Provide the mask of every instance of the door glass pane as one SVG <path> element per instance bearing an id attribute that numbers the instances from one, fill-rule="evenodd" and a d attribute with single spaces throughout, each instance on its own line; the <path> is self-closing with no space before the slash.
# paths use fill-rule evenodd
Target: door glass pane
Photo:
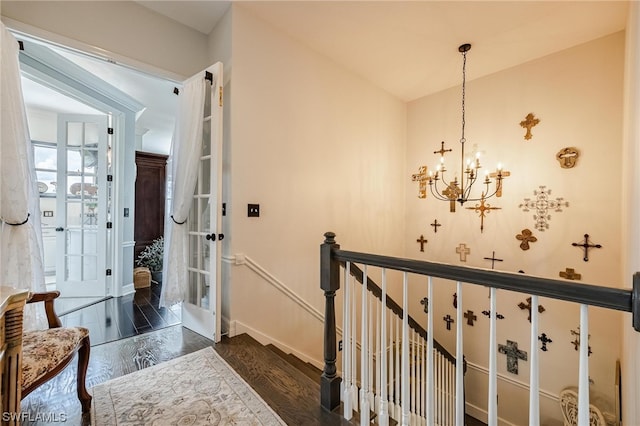
<path id="1" fill-rule="evenodd" d="M 200 220 L 202 232 L 209 233 L 211 232 L 210 219 L 210 214 L 209 203 L 207 199 L 202 199 L 200 205 L 201 207 Z"/>
<path id="2" fill-rule="evenodd" d="M 67 212 L 67 217 L 66 222 L 67 228 L 79 227 L 81 224 L 81 204 L 77 202 L 66 202 Z"/>
<path id="3" fill-rule="evenodd" d="M 67 242 L 66 253 L 69 255 L 82 255 L 82 231 L 78 229 L 72 230 L 66 230 L 67 238 Z"/>
<path id="4" fill-rule="evenodd" d="M 41 169 L 55 171 L 57 170 L 57 149 L 54 147 L 34 145 L 34 160 L 36 169 Z"/>
<path id="5" fill-rule="evenodd" d="M 36 175 L 38 183 L 38 189 L 40 193 L 54 194 L 56 190 L 56 186 L 57 182 L 56 181 L 57 177 L 55 172 L 48 172 L 44 171 L 36 170 Z"/>
<path id="6" fill-rule="evenodd" d="M 84 142 L 85 146 L 90 147 L 97 147 L 99 139 L 98 123 L 86 122 L 85 125 L 85 133 Z"/>
<path id="7" fill-rule="evenodd" d="M 84 255 L 83 258 L 83 278 L 85 281 L 92 280 L 97 280 L 97 256 L 89 255 Z"/>
<path id="8" fill-rule="evenodd" d="M 85 174 L 95 175 L 97 173 L 98 159 L 98 153 L 97 149 L 84 149 L 83 152 L 84 161 L 83 168 Z"/>
<path id="9" fill-rule="evenodd" d="M 207 117 L 211 115 L 211 101 L 212 103 L 211 97 L 212 99 L 210 87 L 207 83 L 205 90 L 204 100 L 204 104 L 203 117 Z"/>
<path id="10" fill-rule="evenodd" d="M 67 146 L 81 146 L 84 139 L 83 134 L 84 127 L 82 122 L 67 122 Z"/>
<path id="11" fill-rule="evenodd" d="M 192 232 L 197 232 L 199 227 L 198 214 L 199 208 L 198 210 L 198 205 L 199 199 L 197 198 L 193 198 L 191 208 L 189 213 L 190 217 L 189 218 L 189 231 Z"/>
<path id="12" fill-rule="evenodd" d="M 82 158 L 80 149 L 67 149 L 67 171 L 74 173 L 80 173 L 82 166 Z"/>
<path id="13" fill-rule="evenodd" d="M 210 180 L 211 168 L 211 158 L 206 158 L 201 160 L 201 176 L 200 174 L 201 182 L 201 194 L 206 195 L 210 194 L 211 184 Z"/>
<path id="14" fill-rule="evenodd" d="M 211 155 L 211 120 L 205 120 L 203 124 L 203 142 L 202 155 L 205 156 Z"/>
<path id="15" fill-rule="evenodd" d="M 189 275 L 189 282 L 187 299 L 188 303 L 192 304 L 196 304 L 198 295 L 197 294 L 198 287 L 199 281 L 199 274 L 190 270 Z"/>
<path id="16" fill-rule="evenodd" d="M 66 261 L 65 270 L 65 277 L 67 281 L 81 281 L 81 268 L 82 256 L 66 256 L 65 263 Z"/>
<path id="17" fill-rule="evenodd" d="M 90 201 L 83 204 L 84 207 L 83 224 L 90 227 L 94 227 L 98 224 L 97 202 L 92 202 Z"/>
<path id="18" fill-rule="evenodd" d="M 200 284 L 201 284 L 200 293 L 200 306 L 204 309 L 209 309 L 210 299 L 210 290 L 209 281 L 210 277 L 209 274 L 202 274 L 203 279 Z"/>
<path id="19" fill-rule="evenodd" d="M 83 230 L 84 238 L 84 249 L 83 254 L 97 255 L 97 230 Z"/>
<path id="20" fill-rule="evenodd" d="M 196 269 L 199 269 L 200 265 L 198 263 L 198 259 L 200 239 L 204 239 L 205 238 L 198 235 L 189 235 L 189 241 L 190 245 L 189 252 L 190 253 L 189 260 L 189 267 Z"/>

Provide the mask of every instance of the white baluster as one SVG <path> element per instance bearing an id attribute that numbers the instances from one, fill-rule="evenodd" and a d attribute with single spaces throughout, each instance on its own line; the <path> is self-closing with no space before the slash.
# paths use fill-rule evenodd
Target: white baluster
<path id="1" fill-rule="evenodd" d="M 588 305 L 582 304 L 580 307 L 580 333 L 579 378 L 578 405 L 578 425 L 589 425 L 589 420 L 590 416 L 589 411 L 589 375 L 588 356 L 589 346 Z"/>
<path id="2" fill-rule="evenodd" d="M 354 279 L 352 282 L 351 296 L 352 304 L 351 332 L 350 334 L 351 340 L 351 357 L 350 357 L 352 366 L 351 370 L 352 374 L 351 385 L 351 403 L 354 410 L 359 412 L 359 403 L 357 383 L 357 309 L 357 296 L 356 290 L 357 286 Z"/>
<path id="3" fill-rule="evenodd" d="M 350 262 L 346 262 L 344 273 L 344 286 L 343 315 L 343 342 L 342 349 L 343 391 L 343 415 L 346 420 L 352 419 L 352 407 L 350 394 L 351 390 L 351 364 L 350 359 L 351 351 L 350 332 L 351 328 L 350 323 L 350 318 L 351 314 L 349 309 L 351 304 L 350 295 L 351 291 L 350 286 Z"/>
<path id="4" fill-rule="evenodd" d="M 490 288 L 490 325 L 489 348 L 489 372 L 488 395 L 488 426 L 497 426 L 497 367 L 496 360 L 497 356 L 496 325 L 496 288 Z"/>
<path id="5" fill-rule="evenodd" d="M 531 298 L 530 306 L 531 310 L 531 323 L 530 356 L 529 360 L 530 364 L 530 384 L 529 407 L 529 426 L 539 426 L 540 422 L 539 411 L 539 378 L 538 343 L 538 328 L 539 324 L 538 307 L 539 301 L 537 296 L 533 295 Z"/>
<path id="6" fill-rule="evenodd" d="M 389 422 L 389 412 L 388 395 L 387 391 L 388 387 L 388 377 L 393 376 L 387 374 L 387 349 L 389 345 L 387 338 L 387 315 L 386 300 L 387 294 L 386 269 L 382 269 L 382 285 L 381 308 L 381 330 L 380 339 L 381 343 L 380 360 L 380 382 L 379 386 L 380 392 L 380 402 L 378 420 L 379 425 L 384 426 L 388 426 Z"/>
<path id="7" fill-rule="evenodd" d="M 409 310 L 408 301 L 408 273 L 403 271 L 403 304 L 402 345 L 402 393 L 401 398 L 402 414 L 402 418 L 401 422 L 402 426 L 408 425 L 410 420 L 409 382 L 409 337 L 408 314 Z"/>
<path id="8" fill-rule="evenodd" d="M 415 425 L 415 419 L 417 412 L 417 399 L 416 401 L 417 393 L 416 385 L 417 371 L 416 359 L 417 351 L 417 341 L 416 334 L 414 330 L 410 330 L 410 349 L 409 353 L 410 359 L 409 367 L 410 365 L 410 374 L 409 378 L 410 382 L 410 392 L 411 408 L 410 406 L 411 419 L 410 423 Z"/>
<path id="9" fill-rule="evenodd" d="M 379 416 L 380 410 L 381 381 L 381 375 L 382 375 L 380 362 L 381 358 L 381 347 L 383 347 L 383 344 L 381 344 L 381 304 L 379 304 L 377 299 L 373 299 L 376 307 L 376 333 L 375 331 L 376 343 L 375 356 L 377 360 L 375 364 L 376 367 L 375 372 L 375 399 L 373 407 L 373 411 L 375 411 Z"/>
<path id="10" fill-rule="evenodd" d="M 463 315 L 462 311 L 463 307 L 462 288 L 462 282 L 457 282 L 457 319 L 456 352 L 456 383 L 455 387 L 456 391 L 455 406 L 455 422 L 456 426 L 464 426 L 464 400 L 463 377 Z"/>
<path id="11" fill-rule="evenodd" d="M 367 292 L 368 298 L 369 307 L 368 309 L 369 315 L 368 334 L 369 332 L 368 341 L 368 373 L 369 377 L 368 381 L 369 387 L 368 393 L 369 405 L 370 408 L 373 412 L 375 409 L 375 398 L 373 386 L 374 384 L 374 374 L 373 376 L 374 368 L 373 357 L 374 353 L 373 324 L 375 320 L 374 315 L 373 305 L 373 301 L 374 297 L 371 293 Z"/>
<path id="12" fill-rule="evenodd" d="M 433 320 L 433 313 L 435 306 L 433 300 L 432 277 L 428 277 L 428 303 L 427 326 L 428 333 L 426 353 L 426 417 L 426 424 L 429 426 L 434 426 L 434 401 L 435 385 L 434 381 L 433 338 L 434 333 Z"/>
<path id="13" fill-rule="evenodd" d="M 368 395 L 369 389 L 369 360 L 368 353 L 369 349 L 368 336 L 369 338 L 368 325 L 367 274 L 367 265 L 363 265 L 363 276 L 361 300 L 361 358 L 361 378 L 360 401 L 360 425 L 365 426 L 369 424 L 370 410 L 369 399 Z"/>
<path id="14" fill-rule="evenodd" d="M 400 333 L 400 328 L 401 318 L 396 317 L 396 362 L 395 371 L 396 375 L 395 386 L 395 415 L 394 419 L 400 420 L 402 416 L 402 407 L 400 387 L 401 382 L 402 378 L 401 363 L 401 355 L 400 351 L 402 343 L 402 337 Z"/>
<path id="15" fill-rule="evenodd" d="M 396 394 L 394 390 L 396 374 L 395 371 L 395 362 L 394 349 L 396 344 L 397 336 L 395 333 L 395 316 L 392 312 L 389 318 L 389 333 L 390 335 L 389 339 L 390 343 L 389 352 L 388 364 L 389 370 L 389 390 L 388 394 L 389 404 L 389 417 L 395 419 L 395 396 Z"/>

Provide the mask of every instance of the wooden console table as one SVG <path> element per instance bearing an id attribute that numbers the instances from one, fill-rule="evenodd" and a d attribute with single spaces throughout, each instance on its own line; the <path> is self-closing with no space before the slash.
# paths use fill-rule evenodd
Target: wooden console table
<path id="1" fill-rule="evenodd" d="M 0 421 L 2 425 L 19 425 L 21 390 L 21 363 L 23 320 L 23 310 L 29 294 L 29 290 L 0 286 L 0 370 L 2 374 L 1 389 L 1 416 Z"/>

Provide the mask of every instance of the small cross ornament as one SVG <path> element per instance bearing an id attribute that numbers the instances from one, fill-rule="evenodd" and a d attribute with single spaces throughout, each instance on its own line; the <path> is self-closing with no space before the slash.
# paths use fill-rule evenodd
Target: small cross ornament
<path id="1" fill-rule="evenodd" d="M 508 340 L 506 345 L 498 344 L 498 351 L 503 354 L 507 355 L 507 371 L 514 374 L 518 374 L 518 360 L 527 361 L 527 352 L 518 349 L 518 343 L 513 341 Z"/>
<path id="2" fill-rule="evenodd" d="M 428 314 L 429 309 L 428 304 L 429 306 L 429 301 L 427 297 L 425 297 L 421 299 L 420 304 L 424 306 L 424 308 L 423 309 L 425 314 Z"/>
<path id="3" fill-rule="evenodd" d="M 532 310 L 531 302 L 532 298 L 530 297 L 526 299 L 527 303 L 521 302 L 517 306 L 522 310 L 528 310 L 529 313 L 527 318 L 530 323 L 531 321 L 531 308 Z M 542 314 L 545 310 L 545 309 L 542 305 L 538 305 L 538 312 Z"/>
<path id="4" fill-rule="evenodd" d="M 447 330 L 451 330 L 451 323 L 455 322 L 453 318 L 448 314 L 442 319 L 446 322 L 446 326 Z"/>
<path id="5" fill-rule="evenodd" d="M 602 245 L 598 244 L 590 244 L 589 241 L 589 234 L 584 234 L 584 241 L 582 244 L 576 243 L 572 243 L 572 246 L 577 247 L 583 247 L 584 251 L 584 255 L 583 259 L 586 263 L 589 259 L 588 258 L 588 250 L 591 248 L 602 248 Z"/>
<path id="6" fill-rule="evenodd" d="M 477 319 L 477 317 L 472 310 L 466 310 L 468 311 L 464 313 L 464 318 L 468 319 L 467 320 L 467 325 L 474 326 L 474 321 L 478 320 Z"/>
<path id="7" fill-rule="evenodd" d="M 423 252 L 424 252 L 424 245 L 429 241 L 423 238 L 425 237 L 422 234 L 419 239 L 416 240 L 416 242 L 420 243 L 420 251 Z"/>
<path id="8" fill-rule="evenodd" d="M 420 166 L 417 174 L 412 174 L 412 181 L 419 182 L 418 198 L 424 199 L 426 196 L 427 190 L 426 192 L 428 177 L 427 170 L 427 166 Z"/>
<path id="9" fill-rule="evenodd" d="M 548 352 L 547 343 L 551 343 L 553 342 L 552 339 L 548 338 L 546 334 L 544 333 L 542 333 L 538 338 L 542 343 L 541 350 L 546 352 L 547 350 Z"/>
<path id="10" fill-rule="evenodd" d="M 485 260 L 491 260 L 492 262 L 491 270 L 492 269 L 494 269 L 495 261 L 503 262 L 502 261 L 504 260 L 495 257 L 495 251 L 493 251 L 492 257 L 484 257 Z"/>
<path id="11" fill-rule="evenodd" d="M 453 307 L 457 309 L 457 293 L 454 293 L 453 296 Z"/>
<path id="12" fill-rule="evenodd" d="M 581 280 L 581 274 L 574 272 L 576 271 L 572 268 L 566 268 L 565 271 L 560 271 L 559 274 L 560 277 L 570 280 Z"/>
<path id="13" fill-rule="evenodd" d="M 570 330 L 571 335 L 575 336 L 575 340 L 570 343 L 574 345 L 575 352 L 579 350 L 581 341 L 580 340 L 580 325 L 579 327 L 578 325 L 577 330 Z M 592 353 L 590 345 L 588 347 L 588 355 L 589 357 Z M 587 338 L 590 339 L 590 333 Z"/>
<path id="14" fill-rule="evenodd" d="M 529 243 L 537 242 L 537 238 L 533 235 L 531 230 L 527 229 L 523 229 L 520 234 L 516 235 L 516 239 L 520 241 L 521 241 L 520 246 L 521 250 L 529 250 L 530 246 Z"/>
<path id="15" fill-rule="evenodd" d="M 438 222 L 436 218 L 434 221 L 434 223 L 430 224 L 434 229 L 434 233 L 437 233 L 437 228 L 441 226 L 443 226 L 439 223 Z"/>
<path id="16" fill-rule="evenodd" d="M 460 261 L 466 262 L 466 258 L 469 253 L 470 255 L 470 248 L 466 248 L 466 244 L 462 243 L 455 249 L 456 253 L 460 255 Z"/>
<path id="17" fill-rule="evenodd" d="M 556 158 L 560 164 L 561 168 L 573 168 L 576 164 L 580 153 L 578 149 L 574 147 L 567 147 L 562 149 L 556 154 Z"/>
<path id="18" fill-rule="evenodd" d="M 541 119 L 535 118 L 535 117 L 533 113 L 529 113 L 525 118 L 526 119 L 520 122 L 520 126 L 526 129 L 526 133 L 524 137 L 525 140 L 529 140 L 532 138 L 532 134 L 531 129 L 538 124 L 539 124 L 540 120 Z"/>
<path id="19" fill-rule="evenodd" d="M 445 143 L 443 140 L 441 143 L 441 149 L 432 153 L 436 154 L 440 154 L 442 158 L 446 152 L 450 152 L 453 150 L 451 149 L 444 149 L 444 145 Z"/>
<path id="20" fill-rule="evenodd" d="M 491 311 L 489 310 L 486 310 L 482 311 L 482 314 L 488 317 L 489 319 L 491 316 Z M 502 314 L 498 313 L 496 315 L 497 320 L 498 319 L 503 319 L 505 318 Z"/>

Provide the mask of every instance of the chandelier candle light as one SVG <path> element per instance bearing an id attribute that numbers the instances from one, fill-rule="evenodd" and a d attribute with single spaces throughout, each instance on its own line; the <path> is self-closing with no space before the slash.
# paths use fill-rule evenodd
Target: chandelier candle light
<path id="1" fill-rule="evenodd" d="M 445 177 L 445 153 L 453 150 L 444 148 L 444 142 L 442 142 L 440 150 L 433 152 L 440 155 L 440 162 L 436 168 L 435 174 L 429 171 L 428 182 L 430 191 L 436 199 L 450 202 L 450 211 L 455 212 L 455 201 L 462 205 L 468 201 L 482 201 L 495 196 L 500 197 L 502 193 L 502 180 L 511 173 L 502 170 L 502 166 L 499 164 L 495 173 L 486 172 L 483 183 L 485 187 L 480 196 L 474 199 L 471 195 L 472 187 L 478 178 L 480 166 L 479 152 L 474 159 L 465 158 L 465 106 L 466 84 L 466 55 L 471 48 L 471 44 L 462 44 L 458 49 L 463 57 L 462 104 L 462 120 L 460 144 L 461 148 L 461 160 L 460 164 L 461 180 L 455 175 L 453 181 L 447 181 Z M 491 178 L 495 178 L 495 188 L 490 193 Z M 445 188 L 437 188 L 440 180 Z"/>

